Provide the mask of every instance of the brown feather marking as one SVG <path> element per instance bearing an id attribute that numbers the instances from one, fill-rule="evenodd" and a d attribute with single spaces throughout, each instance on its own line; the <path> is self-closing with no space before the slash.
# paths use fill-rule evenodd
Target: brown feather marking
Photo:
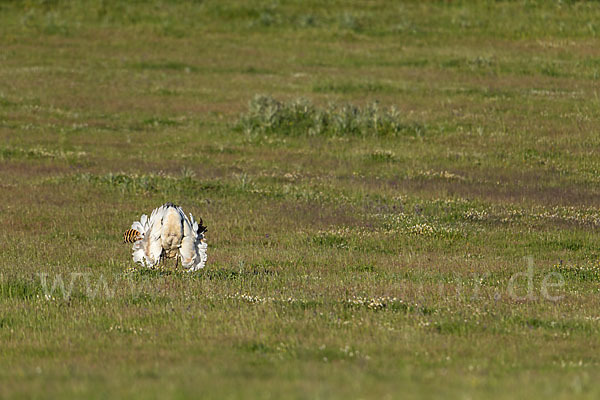
<path id="1" fill-rule="evenodd" d="M 141 234 L 140 232 L 134 229 L 129 229 L 123 234 L 124 239 L 123 243 L 133 243 L 137 241 L 142 239 Z"/>

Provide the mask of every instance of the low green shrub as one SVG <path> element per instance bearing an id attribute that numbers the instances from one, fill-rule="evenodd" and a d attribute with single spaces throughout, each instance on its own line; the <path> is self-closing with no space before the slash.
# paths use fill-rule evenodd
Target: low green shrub
<path id="1" fill-rule="evenodd" d="M 417 123 L 404 121 L 399 111 L 394 107 L 381 110 L 376 102 L 370 104 L 363 108 L 348 104 L 339 105 L 331 104 L 325 108 L 320 108 L 314 105 L 308 100 L 300 98 L 289 101 L 279 101 L 270 96 L 257 95 L 250 101 L 248 112 L 240 117 L 237 128 L 250 135 L 263 134 L 277 134 L 295 136 L 422 136 L 426 130 L 424 126 Z"/>

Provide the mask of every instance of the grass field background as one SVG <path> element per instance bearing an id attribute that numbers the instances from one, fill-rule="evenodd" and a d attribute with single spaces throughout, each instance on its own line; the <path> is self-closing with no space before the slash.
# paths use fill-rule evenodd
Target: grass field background
<path id="1" fill-rule="evenodd" d="M 0 1 L 0 398 L 157 398 L 170 397 L 243 398 L 598 398 L 600 323 L 599 153 L 600 7 L 597 2 L 493 1 L 320 2 L 316 1 Z M 209 264 L 197 274 L 135 268 L 121 236 L 135 218 L 170 200 L 203 219 L 208 228 Z"/>

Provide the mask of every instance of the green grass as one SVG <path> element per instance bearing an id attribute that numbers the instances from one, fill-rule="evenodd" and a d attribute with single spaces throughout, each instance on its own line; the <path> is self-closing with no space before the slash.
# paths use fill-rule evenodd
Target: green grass
<path id="1" fill-rule="evenodd" d="M 598 301 L 600 242 L 598 101 L 600 8 L 595 2 L 489 1 L 316 2 L 284 1 L 56 1 L 0 1 L 0 361 L 0 397 L 5 398 L 244 398 L 597 398 L 600 356 Z M 135 267 L 121 235 L 133 220 L 170 200 L 208 225 L 209 262 L 205 270 L 190 275 L 165 266 L 153 269 Z"/>

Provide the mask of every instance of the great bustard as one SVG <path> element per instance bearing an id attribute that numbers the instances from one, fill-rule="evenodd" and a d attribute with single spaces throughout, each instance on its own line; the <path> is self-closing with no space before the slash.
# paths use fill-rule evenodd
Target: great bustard
<path id="1" fill-rule="evenodd" d="M 206 227 L 202 225 L 202 219 L 197 223 L 191 213 L 189 220 L 180 207 L 168 202 L 152 211 L 149 219 L 144 213 L 138 221 L 133 222 L 131 229 L 127 230 L 124 235 L 125 242 L 133 243 L 132 251 L 133 261 L 146 266 L 155 266 L 165 258 L 176 258 L 176 267 L 180 258 L 182 265 L 188 271 L 195 271 L 204 267 L 207 259 L 207 244 L 204 238 Z"/>

